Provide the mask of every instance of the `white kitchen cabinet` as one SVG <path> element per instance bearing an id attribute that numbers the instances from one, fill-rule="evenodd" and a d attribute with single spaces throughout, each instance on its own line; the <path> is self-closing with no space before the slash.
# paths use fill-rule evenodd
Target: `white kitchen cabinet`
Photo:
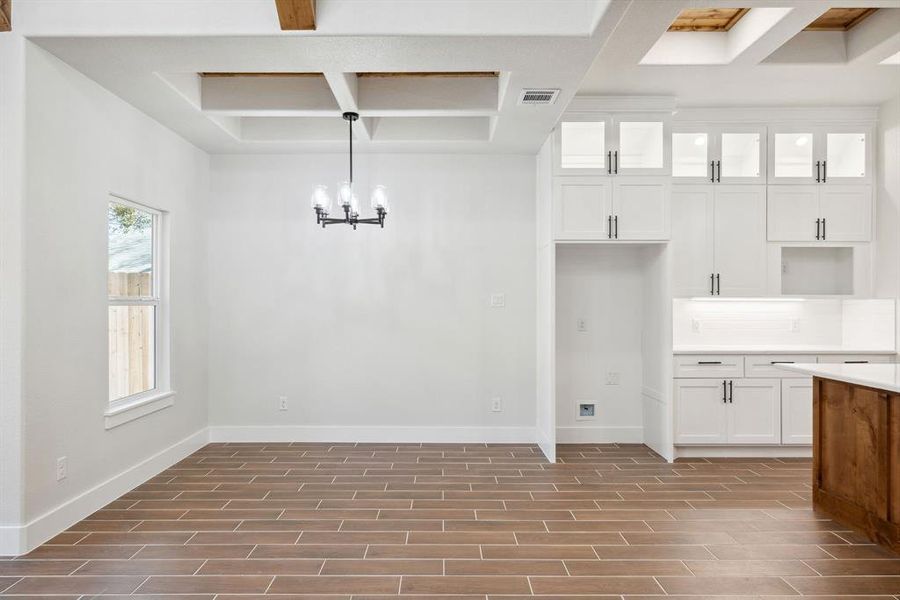
<path id="1" fill-rule="evenodd" d="M 873 127 L 868 122 L 824 125 L 796 124 L 780 124 L 769 127 L 768 182 L 778 184 L 868 184 L 872 183 L 873 151 Z"/>
<path id="2" fill-rule="evenodd" d="M 769 185 L 768 193 L 767 237 L 769 241 L 802 242 L 850 242 L 871 240 L 872 214 L 872 187 L 867 185 L 837 185 L 829 186 L 807 185 Z"/>
<path id="3" fill-rule="evenodd" d="M 608 178 L 594 177 L 568 177 L 555 179 L 553 199 L 554 238 L 560 240 L 593 240 L 608 239 L 609 225 L 612 209 L 612 183 Z"/>
<path id="4" fill-rule="evenodd" d="M 728 381 L 727 430 L 727 441 L 731 444 L 747 445 L 764 444 L 781 444 L 781 382 L 777 379 L 737 379 Z"/>
<path id="5" fill-rule="evenodd" d="M 765 172 L 766 168 L 766 127 L 761 125 L 713 125 L 698 123 L 682 123 L 675 126 L 672 142 L 672 180 L 677 183 L 717 184 L 764 184 L 766 180 Z"/>
<path id="6" fill-rule="evenodd" d="M 781 444 L 781 384 L 779 379 L 675 379 L 675 443 L 682 445 L 730 444 L 745 445 Z"/>
<path id="7" fill-rule="evenodd" d="M 842 242 L 855 241 L 870 241 L 872 224 L 872 187 L 867 185 L 830 185 L 819 188 L 819 209 L 822 220 L 821 235 L 822 240 Z"/>
<path id="8" fill-rule="evenodd" d="M 669 175 L 671 171 L 670 119 L 659 113 L 634 113 L 612 114 L 590 113 L 577 114 L 568 113 L 561 121 L 554 134 L 554 174 L 558 176 L 579 175 L 615 176 L 626 175 Z"/>
<path id="9" fill-rule="evenodd" d="M 654 177 L 628 177 L 614 180 L 612 197 L 613 225 L 613 239 L 624 240 L 664 240 L 670 238 L 670 188 L 668 178 Z"/>
<path id="10" fill-rule="evenodd" d="M 670 185 L 667 177 L 632 177 L 615 180 L 603 177 L 559 177 L 555 179 L 553 202 L 555 240 L 604 240 L 608 241 L 649 240 L 667 240 L 670 235 L 670 214 L 669 209 Z"/>
<path id="11" fill-rule="evenodd" d="M 713 379 L 680 379 L 675 381 L 675 444 L 718 444 L 727 443 L 727 405 L 723 380 Z"/>
<path id="12" fill-rule="evenodd" d="M 781 381 L 781 443 L 787 445 L 812 445 L 813 413 L 812 401 L 813 391 L 811 378 L 805 376 L 796 378 L 786 378 Z"/>
<path id="13" fill-rule="evenodd" d="M 766 186 L 751 185 L 691 186 L 676 185 L 672 190 L 673 222 L 672 228 L 673 290 L 675 296 L 688 297 L 707 295 L 738 296 L 759 296 L 767 293 L 766 207 Z"/>
<path id="14" fill-rule="evenodd" d="M 767 280 L 767 250 L 765 241 L 766 219 L 766 191 L 764 186 L 742 185 L 715 187 L 714 234 L 715 238 L 714 259 L 716 286 L 716 295 L 731 296 L 761 296 L 766 294 Z"/>

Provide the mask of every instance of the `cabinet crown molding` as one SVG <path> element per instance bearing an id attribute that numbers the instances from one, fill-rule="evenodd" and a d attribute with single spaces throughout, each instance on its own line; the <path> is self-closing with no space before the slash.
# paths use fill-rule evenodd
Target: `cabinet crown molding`
<path id="1" fill-rule="evenodd" d="M 671 96 L 576 96 L 567 107 L 565 113 L 591 113 L 595 112 L 602 113 L 613 112 L 617 113 L 628 112 L 662 112 L 672 114 L 676 107 L 676 98 Z"/>
<path id="2" fill-rule="evenodd" d="M 697 107 L 687 107 L 674 110 L 673 122 L 734 123 L 757 123 L 772 124 L 780 122 L 788 122 L 792 123 L 807 122 L 822 124 L 836 122 L 876 122 L 878 114 L 878 106 L 860 106 L 858 107 Z"/>

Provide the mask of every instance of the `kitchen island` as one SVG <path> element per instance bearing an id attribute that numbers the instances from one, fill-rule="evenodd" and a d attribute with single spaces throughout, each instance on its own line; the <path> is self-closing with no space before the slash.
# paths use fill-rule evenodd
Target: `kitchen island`
<path id="1" fill-rule="evenodd" d="M 900 364 L 792 364 L 779 367 L 809 375 L 813 378 L 813 507 L 832 516 L 837 521 L 863 531 L 875 542 L 900 551 Z"/>

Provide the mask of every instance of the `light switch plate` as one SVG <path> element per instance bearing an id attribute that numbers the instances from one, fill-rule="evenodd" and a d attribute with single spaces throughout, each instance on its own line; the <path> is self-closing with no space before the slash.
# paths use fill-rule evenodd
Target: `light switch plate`
<path id="1" fill-rule="evenodd" d="M 501 307 L 505 307 L 505 293 L 495 293 L 490 295 L 490 306 L 496 308 Z"/>

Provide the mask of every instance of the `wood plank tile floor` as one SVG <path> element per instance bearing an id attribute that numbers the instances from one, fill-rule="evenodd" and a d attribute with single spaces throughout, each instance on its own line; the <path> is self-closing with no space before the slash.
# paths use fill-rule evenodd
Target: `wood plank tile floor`
<path id="1" fill-rule="evenodd" d="M 558 464 L 547 464 L 537 447 L 525 445 L 210 444 L 23 557 L 0 560 L 0 597 L 73 599 L 138 597 L 147 600 L 249 600 L 267 597 L 300 600 L 376 600 L 399 595 L 410 600 L 514 600 L 525 597 L 650 599 L 655 597 L 729 599 L 807 597 L 900 600 L 900 557 L 869 543 L 864 537 L 810 510 L 810 460 L 801 459 L 689 460 L 668 464 L 642 445 L 560 445 Z"/>

